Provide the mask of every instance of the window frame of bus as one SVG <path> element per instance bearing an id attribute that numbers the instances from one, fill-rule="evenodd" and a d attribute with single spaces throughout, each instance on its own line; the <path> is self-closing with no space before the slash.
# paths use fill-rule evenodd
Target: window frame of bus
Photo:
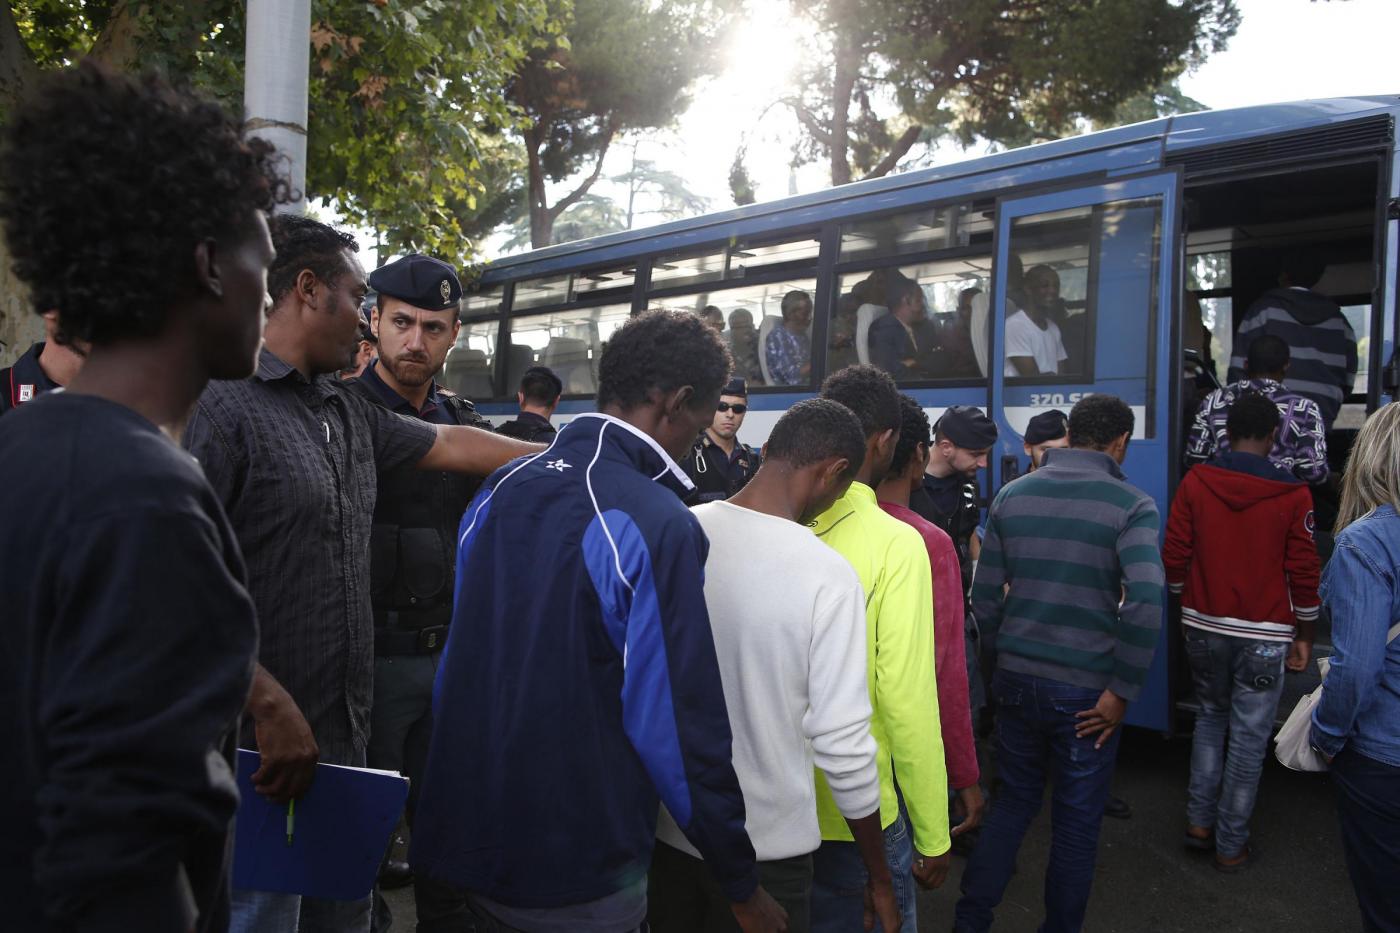
<path id="1" fill-rule="evenodd" d="M 836 284 L 845 277 L 861 273 L 928 262 L 953 261 L 966 258 L 987 258 L 992 278 L 995 279 L 997 201 L 990 197 L 969 199 L 961 197 L 909 203 L 881 211 L 844 217 L 830 224 L 832 235 L 832 277 L 829 285 L 825 313 L 822 317 L 823 337 L 820 353 L 821 370 L 824 378 L 828 357 L 828 342 L 831 320 L 835 314 L 840 295 L 836 293 Z M 844 261 L 839 260 L 842 227 L 905 214 L 912 214 L 964 205 L 969 208 L 958 217 L 989 211 L 991 227 L 985 243 L 969 243 L 963 246 L 913 252 L 895 252 L 876 259 L 865 257 Z M 895 381 L 901 389 L 990 387 L 991 373 L 975 378 L 959 377 Z M 991 355 L 991 332 L 989 328 L 987 354 Z M 991 281 L 986 289 L 991 301 Z"/>
<path id="2" fill-rule="evenodd" d="M 818 309 L 824 281 L 823 271 L 829 267 L 827 248 L 827 231 L 835 225 L 828 224 L 818 228 L 800 228 L 766 236 L 730 237 L 722 245 L 714 243 L 685 251 L 687 255 L 699 255 L 723 249 L 725 257 L 725 275 L 719 279 L 689 280 L 689 284 L 674 285 L 668 282 L 661 288 L 652 288 L 653 262 L 665 256 L 680 255 L 676 251 L 652 254 L 639 261 L 638 280 L 642 280 L 641 269 L 645 267 L 645 285 L 640 306 L 634 305 L 633 314 L 646 309 L 653 300 L 658 302 L 700 294 L 714 294 L 741 288 L 770 284 L 797 277 L 809 278 L 813 281 L 812 298 L 813 305 L 811 375 L 807 383 L 776 386 L 749 385 L 749 395 L 774 394 L 813 391 L 820 383 L 817 353 L 818 327 Z M 728 275 L 731 253 L 746 246 L 778 244 L 813 239 L 818 245 L 816 254 L 805 265 L 792 261 L 763 266 L 751 271 L 746 268 L 743 275 L 732 277 Z M 824 325 L 820 332 L 823 343 L 825 339 Z"/>
<path id="3" fill-rule="evenodd" d="M 751 282 L 763 284 L 769 276 L 785 277 L 798 270 L 815 269 L 820 265 L 824 253 L 823 226 L 803 227 L 771 233 L 762 233 L 745 236 L 733 236 L 680 250 L 650 253 L 645 257 L 646 269 L 645 297 L 662 299 L 695 293 L 704 286 L 720 283 Z M 735 273 L 734 257 L 744 250 L 812 240 L 818 246 L 813 256 L 762 265 L 751 270 L 744 265 Z M 653 278 L 657 262 L 670 259 L 678 261 L 714 255 L 723 259 L 718 271 L 665 281 L 658 288 Z"/>

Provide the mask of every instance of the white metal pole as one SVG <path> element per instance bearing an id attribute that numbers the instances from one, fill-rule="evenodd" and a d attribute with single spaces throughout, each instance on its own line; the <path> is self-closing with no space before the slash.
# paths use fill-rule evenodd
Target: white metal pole
<path id="1" fill-rule="evenodd" d="M 298 213 L 305 209 L 305 190 L 311 8 L 310 0 L 248 0 L 245 87 L 245 107 L 248 133 L 272 143 L 287 161 L 282 163 L 297 199 L 278 209 Z"/>

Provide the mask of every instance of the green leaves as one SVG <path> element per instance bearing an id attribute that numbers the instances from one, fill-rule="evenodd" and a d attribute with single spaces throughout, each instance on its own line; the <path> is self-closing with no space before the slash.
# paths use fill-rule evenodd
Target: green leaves
<path id="1" fill-rule="evenodd" d="M 805 143 L 797 149 L 809 158 L 829 158 L 834 181 L 889 172 L 906 147 L 931 128 L 966 144 L 979 137 L 1012 146 L 1061 135 L 1085 120 L 1108 123 L 1126 102 L 1156 93 L 1162 106 L 1171 104 L 1158 90 L 1211 53 L 1222 49 L 1240 24 L 1236 0 L 941 0 L 937 3 L 910 3 L 905 0 L 792 0 L 793 9 L 814 22 L 826 46 L 813 52 L 798 95 L 788 103 L 804 126 Z M 1149 102 L 1140 99 L 1131 112 L 1144 113 Z"/>

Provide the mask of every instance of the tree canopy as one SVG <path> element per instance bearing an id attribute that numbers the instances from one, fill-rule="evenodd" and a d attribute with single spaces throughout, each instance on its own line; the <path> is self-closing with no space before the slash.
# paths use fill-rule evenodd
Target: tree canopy
<path id="1" fill-rule="evenodd" d="M 522 108 L 530 121 L 522 132 L 527 162 L 527 201 L 532 243 L 536 248 L 553 242 L 553 226 L 560 215 L 582 199 L 601 175 L 604 157 L 615 140 L 626 133 L 664 127 L 686 108 L 695 81 L 719 70 L 718 48 L 732 13 L 732 0 L 673 0 L 664 4 L 643 0 L 573 0 L 573 16 L 565 36 L 530 53 L 509 87 L 510 99 Z M 578 177 L 572 189 L 551 203 L 546 186 Z"/>
<path id="2" fill-rule="evenodd" d="M 348 221 L 378 230 L 390 251 L 424 249 L 460 263 L 474 256 L 473 234 L 503 216 L 495 184 L 520 168 L 519 153 L 502 144 L 503 134 L 522 127 L 523 115 L 506 90 L 530 50 L 559 36 L 569 6 L 555 0 L 312 0 L 307 183 L 308 200 L 334 201 Z M 134 0 L 14 0 L 0 7 L 0 111 L 38 72 L 91 55 L 125 71 L 153 67 L 211 93 L 236 112 L 242 111 L 244 36 L 244 0 L 185 0 L 179 4 Z"/>
<path id="3" fill-rule="evenodd" d="M 806 66 L 795 85 L 800 89 L 784 100 L 803 128 L 800 158 L 828 161 L 833 184 L 889 173 L 919 139 L 953 137 L 966 144 L 978 137 L 1013 146 L 1062 135 L 1081 120 L 1108 122 L 1123 103 L 1166 85 L 1191 65 L 1223 47 L 1241 22 L 1234 0 L 942 0 L 938 3 L 910 3 L 905 0 L 790 0 L 795 13 L 807 19 L 818 34 L 817 48 L 804 52 Z"/>

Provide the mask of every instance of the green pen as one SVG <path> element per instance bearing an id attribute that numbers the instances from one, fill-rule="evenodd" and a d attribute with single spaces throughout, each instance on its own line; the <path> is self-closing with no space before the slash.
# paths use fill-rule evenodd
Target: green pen
<path id="1" fill-rule="evenodd" d="M 286 820 L 286 844 L 289 848 L 293 843 L 295 812 L 295 799 L 289 801 Z"/>

